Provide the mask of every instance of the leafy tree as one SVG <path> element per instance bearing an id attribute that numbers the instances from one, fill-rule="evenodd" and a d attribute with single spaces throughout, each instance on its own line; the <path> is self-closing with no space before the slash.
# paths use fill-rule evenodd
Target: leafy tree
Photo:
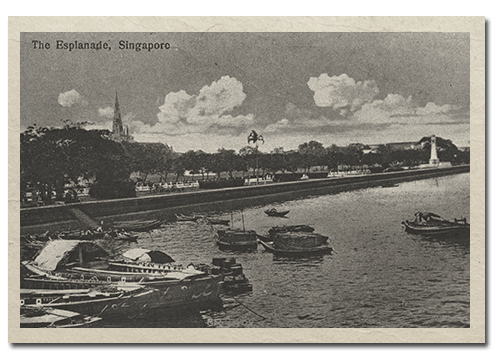
<path id="1" fill-rule="evenodd" d="M 245 165 L 240 157 L 236 154 L 235 150 L 226 150 L 224 148 L 217 150 L 217 153 L 210 155 L 210 171 L 217 173 L 219 179 L 222 172 L 227 172 L 230 178 L 234 178 L 232 173 L 235 171 L 243 171 L 246 169 Z"/>
<path id="2" fill-rule="evenodd" d="M 71 181 L 77 184 L 80 178 L 89 180 L 93 179 L 97 182 L 104 182 L 128 179 L 130 172 L 128 168 L 128 159 L 121 144 L 111 141 L 109 130 L 85 130 L 85 123 L 73 123 L 65 120 L 65 125 L 61 128 L 38 127 L 32 126 L 20 135 L 21 153 L 21 189 L 26 189 L 30 186 L 38 189 L 41 193 L 45 204 L 51 204 L 53 190 L 60 198 L 64 191 L 64 185 Z"/>
<path id="3" fill-rule="evenodd" d="M 302 157 L 302 163 L 307 172 L 313 166 L 326 166 L 327 162 L 326 157 L 325 157 L 327 153 L 321 142 L 311 141 L 310 142 L 299 145 L 298 149 L 299 153 Z"/>
<path id="4" fill-rule="evenodd" d="M 245 146 L 239 150 L 239 154 L 244 162 L 246 166 L 246 171 L 250 171 L 251 168 L 253 171 L 254 176 L 256 175 L 256 171 L 258 167 L 258 149 L 250 146 Z"/>
<path id="5" fill-rule="evenodd" d="M 171 170 L 175 156 L 173 150 L 166 145 L 161 143 L 146 143 L 124 142 L 123 145 L 131 160 L 131 165 L 130 167 L 133 172 L 137 172 L 139 176 L 139 180 L 145 183 L 150 175 L 159 175 L 161 180 L 166 180 L 169 171 Z"/>

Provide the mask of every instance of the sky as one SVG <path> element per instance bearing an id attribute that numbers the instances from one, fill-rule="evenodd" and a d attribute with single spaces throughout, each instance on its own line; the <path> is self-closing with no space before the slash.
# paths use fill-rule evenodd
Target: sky
<path id="1" fill-rule="evenodd" d="M 373 144 L 416 141 L 433 134 L 452 141 L 459 147 L 469 146 L 470 122 L 470 98 L 469 33 L 21 33 L 21 130 L 31 125 L 61 127 L 65 118 L 77 122 L 89 122 L 89 128 L 111 128 L 115 95 L 117 91 L 123 122 L 137 142 L 164 142 L 179 152 L 202 149 L 207 152 L 214 152 L 221 148 L 238 150 L 247 145 L 247 137 L 253 129 L 266 141 L 257 143 L 260 151 L 267 152 L 282 146 L 285 150 L 297 149 L 299 144 L 313 140 L 320 142 L 326 147 L 333 144 L 345 146 L 351 143 Z M 169 49 L 136 50 L 119 48 L 120 40 L 129 43 L 169 43 Z M 108 49 L 57 49 L 57 41 L 107 44 Z M 51 45 L 48 50 L 34 40 Z"/>

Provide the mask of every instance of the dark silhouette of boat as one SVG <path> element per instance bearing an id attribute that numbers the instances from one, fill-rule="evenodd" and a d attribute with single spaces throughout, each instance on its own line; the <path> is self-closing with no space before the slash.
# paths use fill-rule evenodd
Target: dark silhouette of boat
<path id="1" fill-rule="evenodd" d="M 228 226 L 230 222 L 230 220 L 216 219 L 207 219 L 208 223 L 214 225 L 223 225 Z"/>
<path id="2" fill-rule="evenodd" d="M 76 328 L 89 326 L 90 325 L 103 319 L 95 316 L 86 316 L 75 312 L 49 307 L 42 308 L 37 306 L 22 306 L 20 309 L 20 328 Z"/>
<path id="3" fill-rule="evenodd" d="M 219 304 L 224 280 L 222 275 L 214 275 L 209 272 L 198 269 L 193 265 L 184 268 L 179 265 L 172 265 L 173 259 L 163 252 L 144 249 L 132 249 L 123 255 L 123 260 L 110 259 L 108 253 L 94 242 L 76 240 L 57 240 L 48 242 L 35 259 L 21 264 L 21 286 L 26 306 L 48 303 L 50 307 L 74 311 L 86 315 L 118 316 L 123 315 L 131 316 L 158 308 L 204 308 Z"/>
<path id="4" fill-rule="evenodd" d="M 390 188 L 399 187 L 399 184 L 391 183 L 393 182 L 387 182 L 389 183 L 384 183 L 380 186 L 383 188 Z"/>
<path id="5" fill-rule="evenodd" d="M 267 237 L 259 235 L 260 243 L 264 246 L 265 250 L 270 251 L 277 255 L 288 256 L 299 256 L 318 255 L 331 253 L 333 250 L 328 244 L 328 237 L 318 234 L 310 232 L 285 232 L 272 234 Z"/>
<path id="6" fill-rule="evenodd" d="M 314 232 L 314 228 L 308 225 L 284 225 L 282 226 L 277 226 L 273 227 L 268 231 L 269 235 L 278 234 L 276 233 L 293 232 Z"/>
<path id="7" fill-rule="evenodd" d="M 275 217 L 283 217 L 289 213 L 289 211 L 285 211 L 279 212 L 274 208 L 272 208 L 264 211 L 268 216 Z"/>
<path id="8" fill-rule="evenodd" d="M 409 233 L 428 235 L 434 235 L 451 234 L 455 233 L 460 234 L 465 234 L 470 233 L 470 226 L 465 218 L 459 219 L 452 221 L 447 220 L 436 214 L 428 212 L 416 212 L 414 221 L 409 221 L 407 220 L 401 223 L 405 226 L 405 230 Z"/>
<path id="9" fill-rule="evenodd" d="M 137 242 L 138 238 L 138 235 L 134 235 L 127 232 L 112 231 L 107 234 L 115 241 L 124 242 Z"/>
<path id="10" fill-rule="evenodd" d="M 59 238 L 69 240 L 93 240 L 102 239 L 106 234 L 106 233 L 102 231 L 91 230 L 88 230 L 84 231 L 72 231 L 63 233 L 59 235 Z"/>
<path id="11" fill-rule="evenodd" d="M 333 250 L 332 248 L 326 245 L 320 245 L 322 246 L 304 248 L 290 249 L 281 249 L 277 248 L 269 243 L 260 240 L 260 243 L 264 246 L 265 250 L 269 251 L 278 256 L 299 257 L 318 255 L 330 254 Z"/>
<path id="12" fill-rule="evenodd" d="M 247 251 L 256 250 L 258 245 L 257 235 L 255 231 L 251 230 L 245 230 L 232 229 L 228 230 L 217 230 L 217 238 L 218 236 L 217 244 L 221 250 L 243 251 Z"/>
<path id="13" fill-rule="evenodd" d="M 130 221 L 114 222 L 113 227 L 116 230 L 122 230 L 128 232 L 140 232 L 147 231 L 158 228 L 163 224 L 163 221 L 156 219 L 152 220 L 136 221 Z"/>
<path id="14" fill-rule="evenodd" d="M 277 234 L 290 233 L 313 233 L 315 229 L 308 225 L 284 225 L 282 226 L 275 226 L 268 230 L 268 234 L 267 236 L 259 234 L 258 233 L 257 237 L 264 242 L 268 243 L 272 243 Z"/>
<path id="15" fill-rule="evenodd" d="M 195 222 L 202 217 L 200 216 L 195 215 L 191 216 L 185 215 L 181 213 L 182 214 L 176 214 L 177 221 L 191 221 Z"/>
<path id="16" fill-rule="evenodd" d="M 146 310 L 155 292 L 153 288 L 145 288 L 136 284 L 134 288 L 130 288 L 127 290 L 121 290 L 114 286 L 109 285 L 91 289 L 71 290 L 29 289 L 21 288 L 21 306 L 41 309 L 48 308 L 60 309 L 70 311 L 84 315 L 95 316 L 117 316 L 138 313 Z"/>

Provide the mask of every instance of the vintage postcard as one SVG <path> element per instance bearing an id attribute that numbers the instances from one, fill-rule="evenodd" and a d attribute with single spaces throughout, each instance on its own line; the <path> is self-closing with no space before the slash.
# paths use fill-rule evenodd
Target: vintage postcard
<path id="1" fill-rule="evenodd" d="M 485 19 L 481 17 L 344 18 L 340 17 L 198 18 L 113 18 L 10 17 L 9 30 L 9 343 L 485 343 Z"/>

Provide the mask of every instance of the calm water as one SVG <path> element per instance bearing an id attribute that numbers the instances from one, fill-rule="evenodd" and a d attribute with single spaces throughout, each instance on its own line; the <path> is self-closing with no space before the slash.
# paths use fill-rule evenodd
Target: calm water
<path id="1" fill-rule="evenodd" d="M 185 266 L 190 262 L 210 262 L 213 257 L 236 257 L 253 285 L 253 292 L 234 297 L 224 297 L 224 310 L 187 314 L 174 317 L 157 315 L 147 320 L 120 322 L 119 327 L 228 327 L 285 328 L 289 327 L 326 328 L 423 327 L 428 328 L 451 327 L 470 327 L 470 260 L 469 239 L 438 239 L 407 234 L 400 222 L 412 218 L 416 211 L 431 211 L 449 219 L 464 217 L 470 220 L 470 173 L 456 175 L 404 183 L 394 188 L 373 188 L 336 194 L 311 197 L 280 203 L 269 204 L 242 210 L 246 229 L 252 229 L 264 234 L 271 226 L 287 224 L 308 224 L 315 227 L 317 232 L 330 237 L 330 241 L 336 252 L 331 255 L 301 259 L 277 257 L 260 249 L 250 253 L 220 252 L 214 241 L 214 230 L 208 225 L 201 222 L 170 223 L 158 230 L 141 234 L 138 246 L 163 250 Z M 262 211 L 270 206 L 291 211 L 288 218 L 270 218 Z M 234 226 L 241 227 L 241 210 L 233 210 Z M 228 212 L 218 215 L 229 220 L 232 215 Z"/>

